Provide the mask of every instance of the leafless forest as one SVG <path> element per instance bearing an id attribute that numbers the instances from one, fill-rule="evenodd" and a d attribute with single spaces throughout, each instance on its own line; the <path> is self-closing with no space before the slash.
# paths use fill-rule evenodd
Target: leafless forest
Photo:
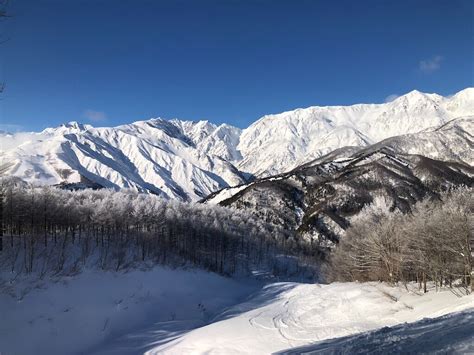
<path id="1" fill-rule="evenodd" d="M 416 204 L 409 213 L 403 214 L 397 211 L 392 211 L 382 198 L 364 209 L 360 217 L 354 220 L 332 255 L 328 272 L 330 279 L 345 281 L 369 281 L 380 280 L 392 283 L 415 281 L 426 291 L 426 281 L 433 281 L 439 286 L 452 286 L 455 281 L 468 288 L 471 283 L 473 262 L 470 246 L 474 233 L 474 200 L 471 188 L 461 188 L 442 194 L 439 199 L 426 199 Z"/>
<path id="2" fill-rule="evenodd" d="M 3 179 L 2 184 L 2 207 L 3 235 L 1 239 L 1 268 L 14 274 L 37 273 L 42 276 L 53 274 L 66 274 L 78 272 L 86 265 L 106 270 L 122 270 L 132 267 L 157 264 L 176 266 L 198 266 L 224 275 L 245 274 L 257 270 L 277 275 L 301 272 L 297 259 L 291 256 L 294 243 L 289 235 L 277 226 L 259 221 L 247 214 L 217 206 L 166 201 L 156 196 L 129 191 L 95 190 L 67 191 L 51 187 L 31 187 L 15 179 Z"/>

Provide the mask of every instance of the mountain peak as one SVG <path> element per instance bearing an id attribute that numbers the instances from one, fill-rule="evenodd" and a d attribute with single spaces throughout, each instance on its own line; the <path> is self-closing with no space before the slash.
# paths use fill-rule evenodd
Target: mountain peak
<path id="1" fill-rule="evenodd" d="M 395 100 L 393 101 L 401 101 L 405 99 L 407 99 L 411 101 L 415 100 L 426 99 L 431 94 L 427 94 L 415 89 L 411 91 L 406 94 L 399 97 Z"/>
<path id="2" fill-rule="evenodd" d="M 408 93 L 399 97 L 391 102 L 397 103 L 404 102 L 402 103 L 407 103 L 407 102 L 415 104 L 418 103 L 423 103 L 432 102 L 436 104 L 438 104 L 442 101 L 446 100 L 446 98 L 442 96 L 435 93 L 425 93 L 417 90 L 413 90 Z"/>
<path id="3" fill-rule="evenodd" d="M 409 92 L 405 95 L 403 96 L 421 96 L 419 95 L 423 96 L 426 94 L 416 89 L 415 89 Z"/>
<path id="4" fill-rule="evenodd" d="M 92 125 L 84 124 L 80 123 L 76 121 L 71 121 L 66 123 L 60 124 L 60 125 L 53 128 L 47 128 L 42 131 L 42 133 L 51 134 L 60 134 L 86 131 L 94 127 L 90 126 Z"/>
<path id="5" fill-rule="evenodd" d="M 75 129 L 80 130 L 84 130 L 86 127 L 87 126 L 76 121 L 71 121 L 67 123 L 62 125 L 63 126 L 67 128 Z"/>

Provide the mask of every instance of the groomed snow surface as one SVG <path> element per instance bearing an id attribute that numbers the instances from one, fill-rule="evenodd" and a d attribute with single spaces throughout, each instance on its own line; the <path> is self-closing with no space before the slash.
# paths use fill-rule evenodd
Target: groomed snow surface
<path id="1" fill-rule="evenodd" d="M 57 282 L 38 283 L 23 279 L 11 285 L 3 283 L 0 298 L 0 354 L 240 354 L 301 353 L 363 353 L 369 351 L 380 353 L 438 351 L 467 353 L 474 351 L 474 296 L 431 288 L 427 294 L 420 293 L 415 285 L 391 287 L 381 283 L 334 283 L 330 285 L 290 283 L 275 283 L 264 285 L 248 280 L 233 280 L 202 271 L 178 270 L 156 267 L 150 270 L 119 273 L 88 271 Z M 443 318 L 435 318 L 459 311 Z"/>

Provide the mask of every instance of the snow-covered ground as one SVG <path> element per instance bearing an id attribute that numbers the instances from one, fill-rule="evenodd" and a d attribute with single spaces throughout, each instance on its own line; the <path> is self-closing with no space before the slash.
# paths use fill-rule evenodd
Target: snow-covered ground
<path id="1" fill-rule="evenodd" d="M 173 334 L 201 326 L 209 322 L 210 317 L 241 301 L 258 288 L 258 284 L 247 282 L 240 282 L 203 271 L 187 270 L 174 270 L 156 266 L 153 270 L 122 273 L 95 271 L 88 271 L 54 283 L 50 282 L 40 283 L 25 280 L 17 281 L 13 288 L 1 282 L 7 278 L 0 276 L 0 355 L 19 354 L 31 355 L 38 354 L 53 355 L 103 353 L 100 349 L 108 347 L 124 334 L 132 333 L 136 330 L 154 329 L 151 333 L 141 332 L 141 337 L 133 339 L 128 338 L 122 350 L 127 353 L 136 354 L 142 353 L 151 347 L 163 337 L 167 339 Z"/>
<path id="2" fill-rule="evenodd" d="M 285 350 L 277 353 L 282 355 L 319 354 L 378 354 L 382 355 L 391 354 L 474 354 L 474 309 L 462 312 L 457 312 L 433 319 L 427 318 L 417 322 L 401 324 L 393 327 L 385 327 L 378 330 L 350 336 L 323 341 L 307 346 Z"/>
<path id="3" fill-rule="evenodd" d="M 217 204 L 231 197 L 246 188 L 252 184 L 251 182 L 250 184 L 242 185 L 236 186 L 238 187 L 233 187 L 225 188 L 221 190 L 214 196 L 208 199 L 206 202 L 210 204 Z"/>
<path id="4" fill-rule="evenodd" d="M 431 288 L 427 294 L 419 293 L 415 285 L 391 287 L 381 283 L 337 283 L 329 284 L 273 283 L 265 286 L 248 280 L 233 280 L 202 271 L 168 269 L 157 267 L 151 270 L 120 273 L 89 271 L 55 283 L 33 284 L 24 279 L 10 288 L 10 294 L 5 293 L 8 288 L 3 284 L 0 296 L 0 354 L 7 354 L 268 354 L 276 352 L 334 352 L 338 349 L 347 349 L 347 353 L 363 352 L 365 343 L 368 349 L 384 349 L 395 351 L 399 345 L 407 352 L 422 341 L 431 346 L 428 350 L 448 349 L 456 352 L 474 348 L 472 333 L 474 314 L 474 296 L 448 290 L 437 291 Z M 444 318 L 397 326 L 406 322 L 415 322 L 427 317 L 432 318 L 470 309 L 469 311 Z M 444 342 L 436 338 L 437 334 L 449 337 Z M 420 339 L 423 332 L 427 332 L 431 338 Z M 27 285 L 36 285 L 29 290 Z"/>
<path id="5" fill-rule="evenodd" d="M 156 347 L 148 353 L 153 354 L 267 354 L 305 345 L 327 339 L 337 338 L 406 322 L 414 322 L 426 317 L 437 317 L 449 313 L 474 307 L 474 296 L 465 296 L 461 297 L 448 290 L 437 292 L 433 290 L 424 295 L 413 289 L 410 293 L 402 287 L 393 288 L 379 283 L 336 283 L 327 285 L 286 283 L 278 283 L 267 286 L 259 293 L 246 302 L 236 306 L 222 315 L 222 320 L 187 333 L 173 341 Z"/>

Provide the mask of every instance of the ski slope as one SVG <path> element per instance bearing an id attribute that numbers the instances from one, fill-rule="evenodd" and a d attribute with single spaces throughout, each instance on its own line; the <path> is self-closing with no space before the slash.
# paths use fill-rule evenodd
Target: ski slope
<path id="1" fill-rule="evenodd" d="M 432 288 L 428 294 L 422 295 L 412 284 L 410 292 L 401 287 L 392 288 L 380 283 L 336 283 L 327 285 L 311 284 L 277 283 L 268 286 L 246 302 L 238 305 L 221 315 L 221 319 L 201 328 L 192 331 L 166 344 L 158 346 L 147 353 L 152 354 L 268 354 L 293 348 L 324 340 L 342 337 L 407 322 L 414 322 L 427 317 L 436 317 L 474 307 L 474 296 L 463 296 L 457 295 L 448 290 L 437 292 Z"/>

